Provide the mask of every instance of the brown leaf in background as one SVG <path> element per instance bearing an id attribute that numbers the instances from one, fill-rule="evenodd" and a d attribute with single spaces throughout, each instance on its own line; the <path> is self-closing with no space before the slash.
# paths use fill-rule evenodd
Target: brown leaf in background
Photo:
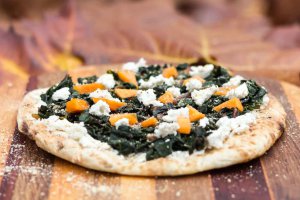
<path id="1" fill-rule="evenodd" d="M 11 27 L 7 31 L 0 29 L 0 73 L 5 76 L 8 80 L 14 77 L 18 77 L 22 79 L 27 79 L 28 75 L 29 66 L 29 62 L 26 51 L 25 51 L 22 37 L 16 33 L 15 32 Z M 1 80 L 2 82 L 3 80 L 3 75 Z"/>
<path id="2" fill-rule="evenodd" d="M 219 62 L 224 65 L 240 71 L 248 71 L 290 81 L 299 82 L 299 62 L 298 49 L 282 50 L 272 43 L 264 41 L 267 36 L 273 29 L 263 15 L 258 1 L 252 4 L 247 1 L 241 1 L 232 7 L 223 7 L 225 0 L 203 1 L 209 5 L 203 8 L 208 9 L 207 14 L 216 13 L 221 13 L 220 17 L 208 22 L 202 15 L 202 20 L 195 21 L 178 13 L 171 1 L 147 0 L 134 2 L 128 1 L 117 1 L 113 3 L 93 0 L 91 1 L 77 1 L 76 8 L 72 3 L 64 9 L 60 12 L 50 13 L 44 18 L 36 21 L 24 20 L 17 24 L 18 31 L 24 38 L 25 49 L 30 58 L 32 69 L 37 72 L 41 71 L 66 70 L 82 65 L 116 64 L 143 57 L 153 63 L 159 62 L 176 63 L 187 62 L 191 63 L 203 56 L 207 58 L 211 55 L 216 56 Z M 288 65 L 290 74 L 285 74 Z M 218 2 L 223 2 L 219 6 Z"/>
<path id="3" fill-rule="evenodd" d="M 38 22 L 26 21 L 21 22 L 18 26 L 18 30 L 25 36 L 25 45 L 27 50 L 34 65 L 50 72 L 55 65 L 62 69 L 70 69 L 64 63 L 77 58 L 81 58 L 85 64 L 89 64 L 118 63 L 141 57 L 153 62 L 166 62 L 170 63 L 193 62 L 197 60 L 201 55 L 202 50 L 201 45 L 201 29 L 188 19 L 177 14 L 170 3 L 166 1 L 162 2 L 157 0 L 155 1 L 147 1 L 132 3 L 125 3 L 121 2 L 104 8 L 101 2 L 93 1 L 86 3 L 78 3 L 77 7 L 81 9 L 72 9 L 64 10 L 58 14 L 52 14 Z M 57 57 L 59 57 L 60 64 L 57 64 Z"/>

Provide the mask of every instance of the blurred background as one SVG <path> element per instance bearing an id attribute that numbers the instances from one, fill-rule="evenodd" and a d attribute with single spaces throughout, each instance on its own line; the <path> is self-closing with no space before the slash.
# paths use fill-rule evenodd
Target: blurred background
<path id="1" fill-rule="evenodd" d="M 80 67 L 92 66 L 115 65 L 143 57 L 150 63 L 194 63 L 203 58 L 209 60 L 216 59 L 218 64 L 223 65 L 237 71 L 284 80 L 300 85 L 300 0 L 294 0 L 134 0 L 0 0 L 0 73 L 5 76 L 24 79 L 44 73 L 69 70 Z"/>

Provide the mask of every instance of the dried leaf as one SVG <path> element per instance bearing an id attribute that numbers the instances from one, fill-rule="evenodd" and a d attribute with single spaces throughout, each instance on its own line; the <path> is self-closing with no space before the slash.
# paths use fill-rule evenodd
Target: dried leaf
<path id="1" fill-rule="evenodd" d="M 19 77 L 23 79 L 28 79 L 29 64 L 27 55 L 24 49 L 23 42 L 22 38 L 17 34 L 16 34 L 14 30 L 10 28 L 6 31 L 0 29 L 0 67 L 1 73 L 5 76 L 15 76 Z"/>

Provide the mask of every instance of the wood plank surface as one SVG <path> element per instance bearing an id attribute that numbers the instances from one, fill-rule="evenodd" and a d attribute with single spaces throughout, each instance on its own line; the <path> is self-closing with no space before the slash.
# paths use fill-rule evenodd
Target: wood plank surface
<path id="1" fill-rule="evenodd" d="M 280 101 L 284 106 L 288 114 L 287 129 L 281 139 L 263 156 L 248 163 L 237 165 L 223 169 L 214 170 L 193 175 L 176 177 L 137 177 L 123 176 L 86 169 L 55 157 L 38 148 L 32 141 L 15 130 L 16 124 L 16 109 L 26 89 L 26 79 L 18 84 L 18 89 L 10 91 L 2 83 L 0 90 L 10 92 L 9 100 L 12 102 L 10 108 L 8 103 L 0 105 L 7 113 L 1 117 L 0 123 L 2 127 L 1 137 L 0 156 L 4 161 L 0 163 L 0 199 L 49 199 L 53 200 L 60 199 L 114 199 L 118 200 L 135 199 L 145 199 L 149 200 L 168 199 L 255 199 L 300 199 L 300 195 L 298 191 L 300 187 L 300 152 L 299 148 L 300 136 L 299 122 L 300 118 L 300 89 L 290 84 L 262 78 L 258 80 L 267 87 Z M 62 78 L 64 74 L 48 74 L 37 77 L 32 77 L 27 84 L 28 90 L 37 87 L 47 87 Z M 75 77 L 103 73 L 105 68 L 91 68 L 81 69 L 69 72 Z"/>

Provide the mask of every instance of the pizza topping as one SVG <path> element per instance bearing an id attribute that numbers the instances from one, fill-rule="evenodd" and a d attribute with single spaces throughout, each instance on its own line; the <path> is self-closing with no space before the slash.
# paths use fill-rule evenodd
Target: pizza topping
<path id="1" fill-rule="evenodd" d="M 199 126 L 203 128 L 205 128 L 208 124 L 209 126 L 209 119 L 206 117 L 205 117 L 199 120 Z"/>
<path id="2" fill-rule="evenodd" d="M 80 94 L 86 94 L 91 93 L 97 90 L 98 89 L 105 89 L 105 86 L 103 84 L 97 83 L 91 83 L 89 84 L 80 85 L 76 85 L 74 86 L 74 90 L 75 90 Z"/>
<path id="3" fill-rule="evenodd" d="M 52 99 L 56 101 L 61 100 L 67 100 L 69 98 L 70 94 L 69 88 L 67 87 L 63 87 L 65 88 L 62 88 L 54 92 L 52 96 Z"/>
<path id="4" fill-rule="evenodd" d="M 137 96 L 137 91 L 139 90 L 131 89 L 122 89 L 116 88 L 114 91 L 118 97 L 122 98 L 123 99 Z"/>
<path id="5" fill-rule="evenodd" d="M 138 85 L 135 74 L 134 72 L 127 70 L 120 70 L 119 72 L 118 70 L 118 75 L 119 79 L 126 83 L 129 83 L 135 85 L 137 87 Z"/>
<path id="6" fill-rule="evenodd" d="M 94 98 L 92 99 L 94 103 L 97 103 L 98 101 L 102 101 L 109 105 L 110 110 L 115 111 L 120 108 L 127 105 L 127 103 L 123 102 L 119 102 L 121 101 L 117 99 L 113 99 L 99 98 Z"/>
<path id="7" fill-rule="evenodd" d="M 111 94 L 108 90 L 104 90 L 98 89 L 97 90 L 89 94 L 89 97 L 92 98 L 102 98 L 111 99 L 113 98 Z"/>
<path id="8" fill-rule="evenodd" d="M 221 87 L 217 89 L 219 90 L 215 92 L 214 95 L 222 96 L 226 96 L 227 93 L 231 90 L 235 89 L 237 87 L 233 86 L 227 86 L 225 87 Z"/>
<path id="9" fill-rule="evenodd" d="M 180 116 L 177 118 L 177 122 L 179 126 L 178 133 L 185 134 L 190 134 L 191 130 L 191 126 L 190 119 L 187 117 Z"/>
<path id="10" fill-rule="evenodd" d="M 136 124 L 137 123 L 138 123 L 137 117 L 135 113 L 125 113 L 123 114 L 114 114 L 110 115 L 109 121 L 111 124 L 111 125 L 115 126 L 117 121 L 121 120 L 119 119 L 127 118 L 129 120 L 129 124 L 132 125 Z"/>
<path id="11" fill-rule="evenodd" d="M 145 128 L 152 126 L 157 126 L 155 125 L 159 122 L 158 121 L 155 117 L 151 117 L 147 119 L 142 122 L 141 121 L 141 126 Z"/>
<path id="12" fill-rule="evenodd" d="M 244 109 L 241 102 L 238 98 L 234 97 L 236 98 L 233 98 L 213 108 L 213 110 L 217 111 L 218 112 L 225 108 L 232 109 L 232 108 L 236 108 L 241 112 L 243 112 Z"/>
<path id="13" fill-rule="evenodd" d="M 141 90 L 137 92 L 137 96 L 138 100 L 146 106 L 152 105 L 155 106 L 160 106 L 164 105 L 160 102 L 156 100 L 156 96 L 153 89 L 149 89 L 144 91 Z"/>
<path id="14" fill-rule="evenodd" d="M 249 92 L 247 86 L 246 82 L 245 84 L 244 82 L 243 84 L 234 89 L 230 90 L 226 95 L 226 97 L 230 98 L 228 99 L 235 98 L 233 97 L 239 98 L 241 99 L 246 97 L 247 95 L 248 97 Z"/>
<path id="15" fill-rule="evenodd" d="M 174 78 L 178 76 L 178 73 L 176 68 L 174 67 L 168 67 L 164 69 L 163 70 L 162 75 L 164 76 L 162 77 L 169 78 L 174 77 Z"/>
<path id="16" fill-rule="evenodd" d="M 93 105 L 92 105 L 89 111 L 90 114 L 97 116 L 105 115 L 109 116 L 109 114 L 111 110 L 109 106 L 105 101 L 99 100 Z"/>
<path id="17" fill-rule="evenodd" d="M 80 99 L 74 98 L 72 99 L 66 103 L 66 111 L 69 113 L 79 113 L 83 111 L 88 109 L 89 107 L 89 105 L 87 101 Z"/>
<path id="18" fill-rule="evenodd" d="M 70 137 L 76 138 L 82 146 L 93 148 L 93 141 L 100 141 L 124 156 L 131 154 L 144 155 L 146 160 L 150 160 L 171 155 L 180 152 L 187 154 L 203 152 L 208 148 L 218 148 L 223 146 L 227 138 L 237 133 L 241 133 L 248 130 L 250 125 L 255 121 L 252 116 L 256 109 L 260 109 L 267 105 L 268 99 L 266 90 L 254 81 L 245 79 L 239 76 L 232 76 L 228 70 L 219 66 L 207 63 L 202 66 L 192 66 L 188 64 L 170 65 L 153 65 L 145 66 L 145 61 L 141 60 L 136 63 L 128 63 L 123 65 L 122 70 L 118 71 L 109 70 L 103 76 L 80 77 L 75 85 L 70 76 L 66 76 L 61 82 L 53 86 L 40 96 L 41 99 L 37 115 L 38 121 L 45 120 L 59 119 L 58 124 L 66 121 L 77 126 L 79 121 L 86 132 L 87 140 L 80 138 L 75 131 L 70 133 Z"/>
<path id="19" fill-rule="evenodd" d="M 191 94 L 192 98 L 198 106 L 200 106 L 207 100 L 217 91 L 218 87 L 213 85 L 213 86 L 210 87 L 205 89 L 199 90 L 194 90 Z"/>
<path id="20" fill-rule="evenodd" d="M 167 91 L 157 99 L 159 100 L 159 101 L 164 104 L 168 103 L 172 103 L 174 102 L 174 98 L 172 93 L 168 91 Z"/>
<path id="21" fill-rule="evenodd" d="M 171 86 L 175 84 L 174 78 L 173 77 L 167 78 L 166 78 L 161 75 L 157 75 L 159 76 L 151 76 L 148 81 L 146 81 L 142 79 L 139 81 L 140 85 L 140 88 L 145 88 L 145 89 L 149 88 L 153 88 L 159 85 L 164 83 L 165 84 L 169 86 Z"/>
<path id="22" fill-rule="evenodd" d="M 98 78 L 96 82 L 101 84 L 105 86 L 108 89 L 110 89 L 114 87 L 116 83 L 115 82 L 114 78 L 112 74 L 104 74 L 102 75 Z"/>
<path id="23" fill-rule="evenodd" d="M 191 91 L 195 89 L 201 89 L 202 87 L 202 82 L 196 79 L 192 78 L 185 84 L 185 85 L 188 91 Z"/>
<path id="24" fill-rule="evenodd" d="M 129 62 L 124 64 L 122 67 L 123 70 L 129 70 L 135 72 L 133 73 L 137 73 L 140 67 L 146 66 L 146 60 L 142 58 L 140 58 L 137 63 L 133 62 Z"/>
<path id="25" fill-rule="evenodd" d="M 249 130 L 249 125 L 255 122 L 256 118 L 254 114 L 250 113 L 246 113 L 245 115 L 239 116 L 235 118 L 231 118 L 231 119 L 226 116 L 219 119 L 216 124 L 218 127 L 218 129 L 213 131 L 212 132 L 207 138 L 208 142 L 210 148 L 214 147 L 215 148 L 222 148 L 224 140 L 228 138 L 230 135 L 234 134 L 238 134 L 245 131 Z"/>
<path id="26" fill-rule="evenodd" d="M 195 67 L 193 66 L 191 67 L 191 71 L 188 73 L 192 76 L 199 76 L 203 78 L 204 78 L 208 77 L 213 70 L 214 69 L 214 65 L 210 64 L 207 64 L 207 65 Z"/>
<path id="27" fill-rule="evenodd" d="M 180 96 L 181 95 L 180 88 L 172 86 L 173 87 L 168 88 L 167 91 L 172 93 L 172 94 L 175 98 Z"/>
<path id="28" fill-rule="evenodd" d="M 179 130 L 179 126 L 177 122 L 167 123 L 168 122 L 163 122 L 161 123 L 157 126 L 157 127 L 154 132 L 156 137 L 161 138 L 161 137 L 165 137 L 169 135 L 176 135 L 177 133 L 178 128 Z"/>
<path id="29" fill-rule="evenodd" d="M 171 122 L 176 122 L 178 117 L 182 116 L 183 117 L 189 118 L 189 109 L 187 108 L 181 108 L 177 109 L 172 109 L 167 111 L 167 115 L 162 118 L 164 121 Z"/>
<path id="30" fill-rule="evenodd" d="M 224 87 L 226 87 L 239 86 L 242 80 L 243 80 L 245 79 L 241 76 L 237 75 L 237 76 L 232 77 L 228 82 L 223 84 Z"/>
<path id="31" fill-rule="evenodd" d="M 188 105 L 187 107 L 189 110 L 189 118 L 191 122 L 197 121 L 205 117 L 206 116 L 194 108 L 192 106 Z"/>
<path id="32" fill-rule="evenodd" d="M 129 122 L 128 118 L 121 118 L 123 119 L 119 119 L 119 120 L 115 122 L 116 129 L 120 128 L 118 127 L 122 125 L 123 126 L 129 126 Z"/>
<path id="33" fill-rule="evenodd" d="M 268 105 L 268 104 L 270 100 L 269 96 L 267 94 L 263 96 L 263 101 L 262 99 L 263 103 L 264 106 Z"/>

